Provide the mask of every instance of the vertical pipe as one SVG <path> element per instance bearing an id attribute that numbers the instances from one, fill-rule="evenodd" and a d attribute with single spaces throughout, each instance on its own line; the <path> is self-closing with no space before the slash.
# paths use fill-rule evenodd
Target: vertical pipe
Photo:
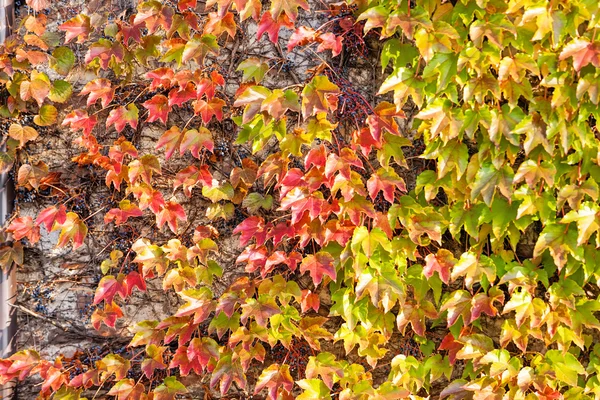
<path id="1" fill-rule="evenodd" d="M 0 273 L 0 357 L 5 358 L 11 355 L 15 350 L 14 338 L 16 333 L 16 309 L 10 306 L 15 303 L 16 291 L 16 265 L 13 264 Z M 14 190 L 14 184 L 8 173 L 0 175 L 0 225 L 4 224 L 6 217 L 12 213 L 15 195 Z M 14 23 L 14 0 L 0 0 L 0 42 L 3 42 L 11 34 Z M 0 387 L 0 399 L 14 399 L 15 389 L 15 382 L 10 382 Z"/>

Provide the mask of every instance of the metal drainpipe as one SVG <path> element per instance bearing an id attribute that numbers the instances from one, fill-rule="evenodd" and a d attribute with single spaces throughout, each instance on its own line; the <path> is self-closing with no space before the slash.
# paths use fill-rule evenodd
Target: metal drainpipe
<path id="1" fill-rule="evenodd" d="M 10 306 L 15 303 L 16 291 L 16 266 L 14 264 L 0 273 L 0 357 L 5 358 L 14 353 L 15 349 L 14 339 L 16 332 L 16 309 Z M 3 225 L 7 216 L 11 214 L 13 209 L 13 202 L 15 197 L 14 184 L 8 173 L 0 175 L 0 225 Z M 14 0 L 0 0 L 0 43 L 3 43 L 6 38 L 11 34 L 14 23 Z M 15 397 L 15 382 L 10 382 L 0 387 L 0 399 L 11 399 Z"/>

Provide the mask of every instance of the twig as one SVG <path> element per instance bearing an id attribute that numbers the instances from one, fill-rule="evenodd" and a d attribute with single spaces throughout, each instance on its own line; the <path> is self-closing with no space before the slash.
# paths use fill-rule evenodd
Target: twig
<path id="1" fill-rule="evenodd" d="M 297 75 L 290 69 L 288 71 L 292 78 L 295 83 L 295 84 L 299 85 L 300 83 L 300 81 Z M 284 59 L 286 58 L 283 53 L 278 43 L 276 44 L 274 44 L 274 46 L 278 53 L 281 58 Z"/>

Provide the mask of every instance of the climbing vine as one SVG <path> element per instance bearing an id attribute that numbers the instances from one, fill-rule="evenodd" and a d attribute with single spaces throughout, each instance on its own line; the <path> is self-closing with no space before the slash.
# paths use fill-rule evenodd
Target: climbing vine
<path id="1" fill-rule="evenodd" d="M 117 17 L 107 12 L 76 15 L 53 31 L 46 28 L 46 0 L 28 0 L 30 11 L 0 55 L 1 116 L 7 125 L 0 171 L 14 171 L 17 186 L 33 193 L 46 192 L 48 205 L 36 216 L 15 214 L 2 232 L 1 265 L 23 264 L 24 248 L 57 230 L 57 246 L 79 250 L 93 234 L 94 220 L 135 233 L 110 241 L 93 301 L 92 326 L 113 328 L 124 317 L 123 304 L 153 283 L 180 300 L 169 318 L 134 323 L 125 353 L 104 352 L 98 359 L 43 359 L 34 349 L 23 349 L 0 362 L 0 383 L 41 376 L 40 398 L 80 399 L 102 390 L 118 399 L 173 399 L 188 392 L 182 378 L 196 375 L 213 395 L 266 396 L 271 399 L 374 399 L 427 398 L 593 399 L 599 397 L 600 264 L 596 262 L 600 242 L 598 102 L 600 5 L 596 1 L 474 0 L 353 0 L 329 4 L 299 0 L 214 0 L 144 1 Z M 68 130 L 81 152 L 71 162 L 99 173 L 111 195 L 98 209 L 86 210 L 70 195 L 63 177 L 27 150 L 50 126 Z M 383 75 L 376 96 L 369 96 L 342 70 L 348 57 L 375 57 Z M 245 272 L 219 288 L 226 266 L 216 262 L 223 225 L 232 223 L 241 247 L 235 264 Z M 265 44 L 272 43 L 281 56 L 245 55 L 229 70 L 218 61 L 223 50 L 231 51 L 240 35 L 254 35 Z M 295 74 L 279 43 L 289 53 L 301 51 L 314 59 L 304 81 Z M 139 143 L 144 126 L 161 130 L 151 149 Z M 84 69 L 89 79 L 76 87 L 73 75 Z M 207 222 L 192 226 L 191 214 L 201 213 Z M 288 75 L 296 84 L 278 85 L 280 75 Z M 146 221 L 153 231 L 135 228 L 136 221 Z M 374 372 L 385 366 L 390 372 L 381 380 Z M 302 25 L 320 12 L 328 17 Z M 229 141 L 222 140 L 225 129 L 235 132 Z"/>

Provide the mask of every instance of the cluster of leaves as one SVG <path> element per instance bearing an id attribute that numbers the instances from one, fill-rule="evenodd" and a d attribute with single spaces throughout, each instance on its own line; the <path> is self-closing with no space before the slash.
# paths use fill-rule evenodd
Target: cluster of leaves
<path id="1" fill-rule="evenodd" d="M 180 378 L 193 374 L 205 377 L 225 395 L 232 386 L 255 395 L 265 390 L 270 399 L 394 399 L 434 395 L 444 398 L 594 398 L 600 395 L 598 329 L 600 270 L 596 249 L 600 244 L 598 101 L 600 46 L 595 33 L 600 24 L 600 6 L 594 1 L 576 0 L 551 2 L 486 0 L 430 1 L 349 0 L 366 32 L 376 31 L 384 44 L 379 61 L 386 76 L 367 115 L 351 132 L 341 129 L 344 113 L 337 112 L 342 91 L 319 66 L 302 87 L 266 87 L 269 65 L 257 56 L 246 59 L 237 66 L 243 75 L 233 100 L 225 92 L 226 77 L 211 67 L 228 37 L 236 37 L 239 22 L 254 19 L 258 34 L 278 43 L 281 28 L 293 29 L 287 49 L 313 45 L 337 58 L 344 50 L 344 36 L 295 24 L 299 9 L 309 10 L 303 0 L 273 0 L 266 11 L 257 0 L 208 1 L 208 16 L 200 13 L 195 0 L 179 0 L 176 6 L 153 0 L 139 3 L 136 14 L 108 23 L 102 15 L 79 15 L 59 27 L 66 32 L 63 47 L 57 34 L 45 31 L 44 1 L 31 1 L 34 12 L 22 22 L 26 33 L 5 45 L 0 64 L 5 103 L 0 110 L 7 119 L 35 110 L 34 124 L 41 128 L 57 123 L 60 103 L 66 103 L 61 124 L 80 136 L 74 142 L 85 150 L 72 162 L 104 170 L 106 186 L 120 199 L 118 206 L 104 211 L 104 223 L 120 225 L 151 215 L 158 229 L 169 229 L 174 237 L 161 244 L 139 237 L 126 253 L 114 249 L 101 266 L 104 275 L 96 291 L 92 325 L 114 327 L 123 314 L 122 303 L 153 279 L 178 295 L 181 304 L 173 315 L 161 321 L 142 321 L 133 326 L 130 347 L 140 347 L 142 373 L 149 379 L 163 369 L 169 376 L 154 389 L 127 376 L 132 361 L 112 353 L 72 377 L 59 359 L 45 361 L 34 350 L 23 350 L 0 362 L 0 383 L 40 374 L 42 398 L 77 399 L 89 388 L 104 388 L 117 399 L 171 399 L 187 391 Z M 4 266 L 23 263 L 22 238 L 35 245 L 42 231 L 60 230 L 58 246 L 82 246 L 88 233 L 86 219 L 60 202 L 44 209 L 37 217 L 15 216 L 6 230 L 17 242 L 2 244 L 0 259 Z M 206 218 L 230 220 L 239 209 L 250 212 L 235 229 L 243 249 L 236 260 L 247 272 L 218 293 L 213 286 L 224 272 L 216 261 L 218 233 L 212 226 L 197 226 L 190 241 L 182 236 L 189 218 L 181 199 L 202 198 Z M 237 144 L 248 146 L 254 153 L 228 172 L 215 168 L 211 155 L 215 150 L 214 123 L 237 113 Z M 431 168 L 419 173 L 412 191 L 405 182 L 408 166 L 402 148 L 412 144 L 398 124 L 411 107 L 419 110 L 408 122 L 426 147 L 420 157 L 431 161 Z M 84 65 L 97 76 L 78 92 L 87 98 L 86 106 L 73 109 L 68 73 L 75 64 L 72 40 L 87 47 Z M 14 122 L 10 127 L 1 166 L 5 172 L 39 133 L 35 127 Z M 18 167 L 18 184 L 36 191 L 58 180 L 42 161 Z M 299 379 L 292 378 L 288 356 L 276 360 L 269 352 L 277 346 L 288 348 L 306 342 L 313 352 Z M 123 133 L 151 123 L 164 128 L 154 153 L 143 154 Z M 176 153 L 189 163 L 170 180 L 170 198 L 156 180 Z M 425 359 L 405 354 L 389 354 L 397 335 L 414 336 Z M 144 89 L 128 103 L 115 102 L 115 94 L 132 80 L 142 82 Z M 330 350 L 335 342 L 365 363 L 337 359 Z M 375 381 L 373 371 L 386 358 L 391 369 L 385 382 Z M 263 366 L 253 388 L 246 377 L 251 366 Z M 191 113 L 187 124 L 175 124 L 174 109 Z M 46 64 L 66 79 L 53 79 L 36 68 Z M 100 130 L 116 131 L 112 141 L 98 135 Z M 127 272 L 124 265 L 132 259 L 139 269 Z M 528 237 L 534 237 L 530 252 L 523 244 Z"/>

